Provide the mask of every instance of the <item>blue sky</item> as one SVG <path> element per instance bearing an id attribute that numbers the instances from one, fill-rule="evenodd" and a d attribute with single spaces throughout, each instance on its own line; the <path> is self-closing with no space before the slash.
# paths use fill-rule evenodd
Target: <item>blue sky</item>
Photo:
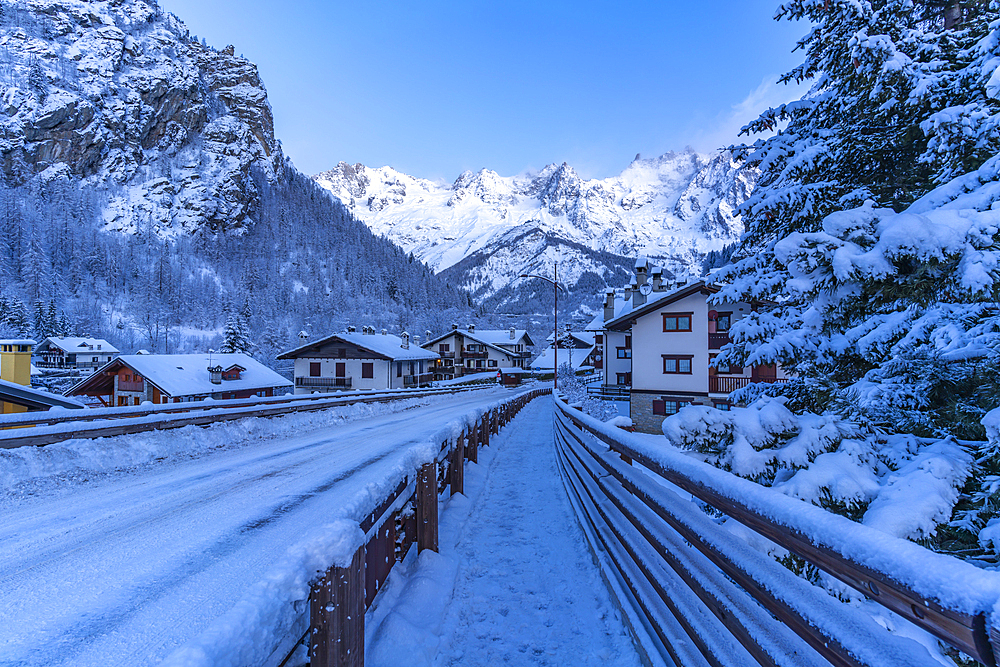
<path id="1" fill-rule="evenodd" d="M 568 162 L 586 177 L 605 177 L 620 172 L 639 152 L 648 157 L 690 146 L 707 151 L 734 140 L 737 130 L 760 110 L 801 94 L 774 83 L 778 75 L 800 62 L 802 53 L 790 53 L 808 26 L 772 20 L 778 0 L 652 1 L 648 2 L 528 1 L 323 2 L 315 0 L 159 0 L 163 7 L 179 16 L 195 34 L 219 49 L 229 44 L 258 65 L 274 111 L 276 134 L 298 168 L 311 175 L 343 160 L 375 166 L 389 165 L 416 176 L 452 180 L 466 169 L 490 168 L 506 176 L 554 162 Z"/>

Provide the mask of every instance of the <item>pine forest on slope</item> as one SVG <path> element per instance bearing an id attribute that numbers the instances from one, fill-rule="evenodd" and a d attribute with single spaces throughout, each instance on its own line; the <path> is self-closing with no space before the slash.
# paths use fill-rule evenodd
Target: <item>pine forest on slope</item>
<path id="1" fill-rule="evenodd" d="M 193 37 L 179 20 L 150 1 L 23 0 L 0 3 L 0 176 L 0 214 L 3 335 L 74 333 L 106 337 L 124 350 L 183 351 L 216 345 L 228 311 L 245 317 L 264 360 L 291 343 L 300 328 L 315 335 L 356 323 L 418 332 L 470 316 L 472 300 L 387 240 L 377 237 L 286 160 L 273 133 L 270 105 L 254 65 L 228 48 L 216 51 Z M 58 314 L 32 323 L 36 301 Z"/>

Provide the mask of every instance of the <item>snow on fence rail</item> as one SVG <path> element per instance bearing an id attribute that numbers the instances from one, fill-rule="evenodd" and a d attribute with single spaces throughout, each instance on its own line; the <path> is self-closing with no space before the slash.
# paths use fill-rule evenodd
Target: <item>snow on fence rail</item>
<path id="1" fill-rule="evenodd" d="M 48 445 L 71 439 L 108 437 L 195 425 L 201 426 L 219 422 L 254 417 L 267 417 L 320 410 L 357 403 L 373 403 L 441 395 L 480 390 L 482 386 L 457 388 L 346 393 L 335 395 L 287 396 L 278 398 L 222 400 L 180 404 L 167 404 L 158 406 L 106 408 L 80 411 L 48 411 L 39 416 L 35 413 L 25 413 L 0 417 L 0 430 L 0 441 L 0 449 Z"/>
<path id="2" fill-rule="evenodd" d="M 254 635 L 270 635 L 273 628 L 253 627 L 263 619 L 285 627 L 287 636 L 266 649 L 269 656 L 262 664 L 266 667 L 281 667 L 288 663 L 300 644 L 306 643 L 311 667 L 363 667 L 364 659 L 365 613 L 396 563 L 402 560 L 415 542 L 419 551 L 438 548 L 438 498 L 449 486 L 451 494 L 464 492 L 464 461 L 478 462 L 478 447 L 489 446 L 491 435 L 496 434 L 530 401 L 552 390 L 535 388 L 465 417 L 460 426 L 448 425 L 444 430 L 451 433 L 428 461 L 403 475 L 387 494 L 373 495 L 354 513 L 363 517 L 357 522 L 339 520 L 333 523 L 335 530 L 317 544 L 302 547 L 308 554 L 291 560 L 312 571 L 285 573 L 287 579 L 309 579 L 308 609 L 296 601 L 283 613 L 264 614 L 248 604 L 249 623 L 232 624 Z M 224 664 L 245 664 L 240 656 L 247 651 L 255 652 L 259 664 L 260 642 L 245 640 L 246 647 L 232 645 L 214 635 L 205 641 L 224 657 Z M 164 666 L 216 664 L 204 647 L 188 647 L 167 658 Z M 317 557 L 326 561 L 316 568 Z"/>
<path id="3" fill-rule="evenodd" d="M 705 464 L 669 447 L 661 447 L 586 416 L 557 398 L 555 434 L 563 478 L 613 595 L 617 598 L 643 651 L 670 665 L 734 665 L 941 666 L 919 642 L 887 631 L 862 609 L 841 603 L 733 533 L 731 522 L 722 527 L 699 507 L 670 488 L 671 484 L 837 579 L 988 667 L 996 667 L 995 651 L 1000 647 L 996 611 L 1000 611 L 1000 575 L 876 530 Z"/>

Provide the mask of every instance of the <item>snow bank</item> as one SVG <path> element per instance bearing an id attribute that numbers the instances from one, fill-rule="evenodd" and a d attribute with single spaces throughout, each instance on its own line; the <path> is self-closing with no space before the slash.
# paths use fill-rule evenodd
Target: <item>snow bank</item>
<path id="1" fill-rule="evenodd" d="M 71 482 L 78 477 L 86 477 L 96 472 L 109 472 L 154 462 L 202 455 L 215 450 L 241 446 L 258 439 L 280 437 L 292 430 L 299 432 L 325 427 L 427 404 L 442 399 L 436 397 L 405 400 L 389 403 L 361 403 L 325 410 L 266 418 L 254 417 L 217 423 L 208 427 L 190 426 L 175 429 L 96 439 L 75 439 L 41 447 L 23 447 L 12 449 L 0 449 L 0 491 L 10 490 L 20 484 L 59 477 Z M 66 428 L 77 426 L 69 423 Z"/>
<path id="2" fill-rule="evenodd" d="M 402 480 L 413 477 L 420 466 L 437 458 L 444 440 L 453 440 L 479 420 L 485 412 L 507 401 L 498 401 L 469 411 L 451 420 L 424 440 L 411 443 L 398 453 L 390 469 L 374 474 L 364 469 L 355 474 L 370 477 L 364 490 L 342 505 L 340 515 L 293 546 L 262 581 L 236 603 L 232 610 L 211 624 L 200 637 L 175 651 L 161 664 L 170 667 L 234 667 L 258 663 L 273 652 L 295 627 L 297 619 L 308 610 L 309 583 L 332 565 L 348 565 L 354 553 L 367 539 L 358 525 Z M 384 632 L 392 636 L 393 655 L 405 655 L 403 660 L 384 664 L 411 664 L 434 629 L 427 624 L 442 616 L 453 589 L 457 566 L 431 552 L 426 552 L 419 558 L 419 574 L 409 580 L 403 593 L 407 600 L 422 601 L 424 612 L 407 618 L 397 616 L 385 626 Z M 462 495 L 446 501 L 439 528 L 442 541 L 456 533 L 472 505 Z M 467 489 L 476 483 L 476 475 L 470 472 L 466 478 Z M 479 456 L 484 464 L 491 456 L 485 451 Z"/>

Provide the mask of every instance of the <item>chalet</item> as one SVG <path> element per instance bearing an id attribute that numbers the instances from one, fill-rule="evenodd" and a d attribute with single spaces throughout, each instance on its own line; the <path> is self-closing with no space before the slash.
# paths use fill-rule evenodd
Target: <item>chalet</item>
<path id="1" fill-rule="evenodd" d="M 687 404 L 708 405 L 727 410 L 731 404 L 728 394 L 753 382 L 784 382 L 785 378 L 783 371 L 772 366 L 746 368 L 733 366 L 721 367 L 710 366 L 721 348 L 729 342 L 728 331 L 733 324 L 753 310 L 754 306 L 748 303 L 727 303 L 708 305 L 708 297 L 719 291 L 717 287 L 701 282 L 669 287 L 658 281 L 656 285 L 646 282 L 646 271 L 637 271 L 636 282 L 626 290 L 626 304 L 604 324 L 609 346 L 614 337 L 624 338 L 626 344 L 617 348 L 627 350 L 632 363 L 630 413 L 637 430 L 649 433 L 657 433 L 663 419 Z M 605 304 L 607 313 L 615 307 L 609 296 Z"/>
<path id="2" fill-rule="evenodd" d="M 87 396 L 106 406 L 139 405 L 147 401 L 158 404 L 199 401 L 211 398 L 215 400 L 282 395 L 291 391 L 292 382 L 243 353 L 217 354 L 143 355 L 122 355 L 110 361 L 66 392 L 66 396 Z"/>
<path id="3" fill-rule="evenodd" d="M 530 355 L 528 347 L 534 344 L 527 332 L 513 327 L 507 330 L 477 330 L 475 326 L 470 324 L 466 329 L 459 329 L 457 325 L 453 325 L 450 331 L 425 343 L 424 347 L 437 353 L 441 357 L 432 367 L 435 380 L 448 380 L 465 375 L 488 372 L 495 372 L 504 368 L 527 368 Z"/>
<path id="4" fill-rule="evenodd" d="M 75 337 L 62 337 L 52 336 L 44 339 L 35 349 L 35 365 L 40 369 L 74 370 L 89 373 L 106 363 L 119 354 L 119 350 L 103 339 Z"/>
<path id="5" fill-rule="evenodd" d="M 576 372 L 583 368 L 598 368 L 600 354 L 596 342 L 597 333 L 591 331 L 570 331 L 560 335 L 558 347 L 558 356 L 553 343 L 553 335 L 548 336 L 549 347 L 544 350 L 530 365 L 533 370 L 554 370 L 557 355 L 559 365 L 570 364 Z"/>
<path id="6" fill-rule="evenodd" d="M 360 333 L 350 326 L 346 332 L 330 335 L 320 340 L 308 343 L 281 354 L 276 358 L 294 360 L 295 393 L 320 393 L 344 390 L 400 389 L 428 385 L 432 379 L 430 368 L 439 355 L 419 347 L 416 337 L 411 346 L 409 334 L 404 332 L 401 336 L 390 335 L 384 329 L 379 333 L 372 327 L 363 327 Z"/>
<path id="7" fill-rule="evenodd" d="M 50 393 L 30 387 L 32 349 L 36 342 L 30 339 L 0 339 L 0 414 L 8 414 L 46 410 L 55 407 L 73 409 L 84 408 L 82 403 Z"/>

